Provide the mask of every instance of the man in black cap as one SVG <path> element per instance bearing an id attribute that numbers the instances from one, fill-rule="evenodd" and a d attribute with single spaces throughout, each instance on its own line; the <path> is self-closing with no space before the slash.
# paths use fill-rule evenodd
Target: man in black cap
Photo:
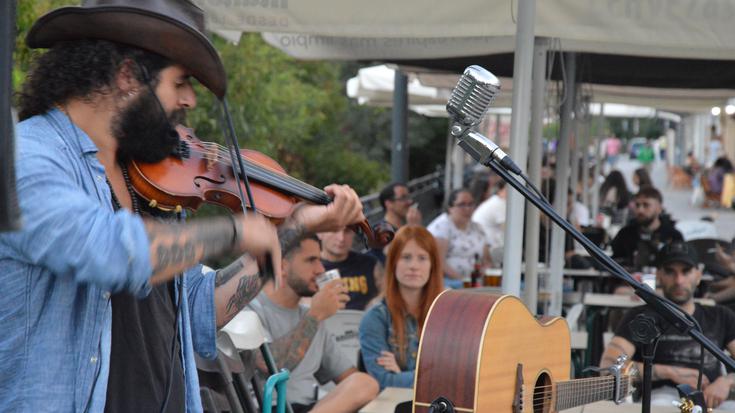
<path id="1" fill-rule="evenodd" d="M 136 193 L 127 170 L 131 162 L 157 162 L 171 155 L 180 142 L 173 128 L 184 121 L 186 111 L 197 104 L 190 77 L 196 78 L 220 99 L 226 92 L 226 75 L 218 54 L 204 34 L 204 12 L 188 0 L 86 0 L 81 7 L 62 7 L 41 17 L 29 31 L 26 41 L 31 48 L 50 48 L 35 61 L 19 96 L 18 152 L 16 169 L 18 196 L 24 220 L 22 231 L 0 234 L 0 367 L 0 405 L 4 411 L 201 411 L 194 351 L 207 358 L 216 356 L 215 330 L 226 323 L 259 292 L 264 282 L 254 257 L 272 256 L 276 277 L 280 277 L 280 246 L 299 242 L 307 233 L 332 230 L 364 219 L 358 196 L 347 186 L 331 186 L 326 189 L 335 201 L 328 206 L 300 206 L 277 230 L 266 219 L 250 214 L 178 223 L 167 213 L 145 205 Z M 244 254 L 228 267 L 217 272 L 205 271 L 198 261 L 226 254 Z"/>
<path id="2" fill-rule="evenodd" d="M 735 354 L 735 313 L 723 306 L 704 306 L 694 302 L 694 293 L 701 280 L 701 272 L 697 265 L 696 252 L 684 242 L 676 242 L 663 247 L 657 255 L 657 284 L 661 289 L 664 296 L 676 304 L 683 311 L 693 316 L 699 323 L 705 335 L 723 349 L 727 349 L 731 354 Z M 673 387 L 679 384 L 687 384 L 696 387 L 701 351 L 700 345 L 689 336 L 680 332 L 665 321 L 659 319 L 658 326 L 662 333 L 655 352 L 653 371 L 653 383 L 652 403 L 671 406 L 671 400 L 678 400 L 677 390 Z M 708 407 L 726 410 L 735 410 L 735 402 L 728 400 L 735 385 L 735 374 L 722 375 L 722 364 L 711 353 L 705 352 L 703 368 L 703 388 Z M 640 364 L 638 371 L 642 372 L 641 348 L 634 341 L 629 323 L 639 314 L 645 312 L 654 315 L 645 305 L 630 310 L 621 322 L 615 334 L 602 356 L 600 367 L 607 367 L 614 363 L 618 355 L 625 354 Z"/>

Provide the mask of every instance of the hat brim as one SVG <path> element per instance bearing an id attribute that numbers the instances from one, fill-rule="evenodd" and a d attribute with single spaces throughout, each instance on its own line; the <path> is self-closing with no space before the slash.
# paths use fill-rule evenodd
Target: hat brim
<path id="1" fill-rule="evenodd" d="M 73 7 L 63 7 L 49 13 L 37 20 L 28 33 L 26 43 L 31 48 L 49 48 L 58 42 L 86 39 L 100 39 L 129 45 L 157 53 L 187 68 L 193 76 L 219 98 L 224 98 L 227 80 L 223 64 L 216 50 L 208 39 L 195 28 L 166 16 L 140 9 L 112 6 L 102 6 L 93 8 Z"/>
<path id="2" fill-rule="evenodd" d="M 687 265 L 696 268 L 697 264 L 691 257 L 677 256 L 666 258 L 667 259 L 662 259 L 658 265 L 660 267 L 661 267 L 667 264 L 675 263 L 679 263 Z"/>

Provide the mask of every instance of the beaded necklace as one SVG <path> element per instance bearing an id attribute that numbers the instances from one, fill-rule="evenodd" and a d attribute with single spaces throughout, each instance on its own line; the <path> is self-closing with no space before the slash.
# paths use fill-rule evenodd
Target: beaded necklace
<path id="1" fill-rule="evenodd" d="M 137 196 L 130 181 L 127 166 L 121 164 L 120 165 L 125 183 L 132 202 L 132 208 L 134 213 L 140 215 L 140 209 Z M 107 185 L 109 186 L 111 193 L 113 206 L 116 211 L 122 208 L 120 203 L 108 178 L 106 178 Z"/>

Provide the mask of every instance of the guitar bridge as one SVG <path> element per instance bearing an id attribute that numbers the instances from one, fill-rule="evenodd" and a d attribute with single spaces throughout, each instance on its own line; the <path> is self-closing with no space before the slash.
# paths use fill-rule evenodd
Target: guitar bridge
<path id="1" fill-rule="evenodd" d="M 521 413 L 523 409 L 523 367 L 520 362 L 517 366 L 516 372 L 515 391 L 512 405 L 512 409 L 513 413 Z"/>

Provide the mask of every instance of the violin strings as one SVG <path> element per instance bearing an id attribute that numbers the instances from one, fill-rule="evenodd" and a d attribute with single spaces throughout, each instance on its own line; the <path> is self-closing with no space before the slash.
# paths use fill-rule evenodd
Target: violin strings
<path id="1" fill-rule="evenodd" d="M 315 189 L 318 190 L 318 189 L 286 174 L 281 172 L 272 170 L 268 168 L 256 161 L 250 160 L 246 158 L 242 158 L 245 163 L 249 166 L 251 166 L 263 172 L 274 175 L 287 181 L 290 181 L 295 184 L 301 184 L 310 186 Z M 217 151 L 216 153 L 217 157 L 213 159 L 207 158 L 211 161 L 221 163 L 230 167 L 231 161 L 229 158 L 229 154 L 224 147 L 216 143 L 203 143 L 203 146 L 214 146 Z M 193 152 L 204 154 L 211 154 L 212 152 L 194 149 Z"/>
<path id="2" fill-rule="evenodd" d="M 255 161 L 249 160 L 241 156 L 242 159 L 248 168 L 245 169 L 255 172 L 252 177 L 262 179 L 266 177 L 275 179 L 284 186 L 295 194 L 313 198 L 314 202 L 329 199 L 324 192 L 313 186 L 303 182 L 286 174 L 272 170 Z M 203 147 L 211 146 L 211 150 L 200 150 L 190 143 L 190 150 L 192 153 L 203 154 L 205 159 L 211 162 L 228 166 L 232 165 L 229 155 L 220 144 L 213 143 L 209 144 L 201 143 Z M 263 174 L 258 177 L 258 173 Z"/>

